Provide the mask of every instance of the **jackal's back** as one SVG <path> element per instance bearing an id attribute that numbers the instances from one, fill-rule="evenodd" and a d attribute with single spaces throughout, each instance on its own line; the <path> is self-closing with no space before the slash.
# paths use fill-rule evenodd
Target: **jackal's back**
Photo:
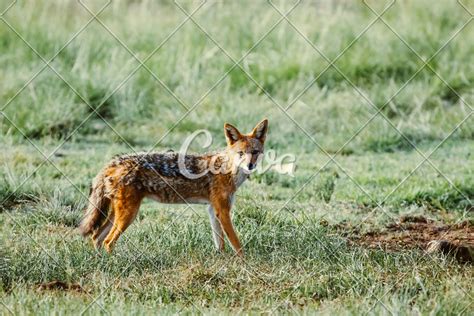
<path id="1" fill-rule="evenodd" d="M 205 202 L 209 197 L 209 189 L 212 180 L 209 174 L 204 174 L 200 177 L 196 179 L 186 176 L 186 173 L 195 175 L 202 174 L 205 170 L 209 156 L 207 155 L 188 155 L 184 156 L 184 166 L 180 166 L 178 159 L 179 157 L 178 153 L 172 152 L 164 153 L 141 153 L 129 155 L 116 156 L 104 169 L 101 174 L 104 178 L 104 182 L 106 186 L 106 195 L 112 199 L 118 188 L 125 186 L 130 186 L 150 197 L 164 203 Z"/>

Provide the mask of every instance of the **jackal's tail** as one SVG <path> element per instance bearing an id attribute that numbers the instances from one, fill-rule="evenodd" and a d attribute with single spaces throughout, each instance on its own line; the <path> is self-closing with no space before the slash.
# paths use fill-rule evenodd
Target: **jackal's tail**
<path id="1" fill-rule="evenodd" d="M 110 199 L 105 196 L 105 185 L 103 176 L 99 175 L 94 181 L 89 197 L 89 201 L 88 205 L 86 209 L 85 215 L 81 222 L 79 226 L 79 230 L 84 237 L 90 234 L 102 224 L 107 217 L 109 211 Z"/>

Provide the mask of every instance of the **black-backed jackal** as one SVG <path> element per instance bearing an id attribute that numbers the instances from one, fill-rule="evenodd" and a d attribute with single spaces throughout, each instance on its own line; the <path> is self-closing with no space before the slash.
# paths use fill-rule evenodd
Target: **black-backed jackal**
<path id="1" fill-rule="evenodd" d="M 241 245 L 232 225 L 230 214 L 235 192 L 247 178 L 250 170 L 254 169 L 263 150 L 269 123 L 265 118 L 248 134 L 241 134 L 238 129 L 229 124 L 223 125 L 228 147 L 220 151 L 198 155 L 181 155 L 175 152 L 138 154 L 119 156 L 106 165 L 94 179 L 86 214 L 79 227 L 84 236 L 91 234 L 96 248 L 104 246 L 107 252 L 111 252 L 115 243 L 119 237 L 135 219 L 142 201 L 146 197 L 151 198 L 163 203 L 201 203 L 209 204 L 209 213 L 215 245 L 221 252 L 224 248 L 224 232 L 238 255 L 243 255 Z"/>

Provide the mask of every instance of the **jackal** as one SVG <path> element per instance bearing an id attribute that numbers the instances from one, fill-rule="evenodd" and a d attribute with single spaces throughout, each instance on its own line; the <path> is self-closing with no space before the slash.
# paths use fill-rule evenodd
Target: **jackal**
<path id="1" fill-rule="evenodd" d="M 104 247 L 107 252 L 111 252 L 116 241 L 136 217 L 143 198 L 151 198 L 163 203 L 190 203 L 209 204 L 209 214 L 215 246 L 220 251 L 224 251 L 224 232 L 238 255 L 243 256 L 241 245 L 232 225 L 230 214 L 236 190 L 248 177 L 251 170 L 255 168 L 259 159 L 263 153 L 268 126 L 268 120 L 264 119 L 248 134 L 243 134 L 233 125 L 226 123 L 224 129 L 228 147 L 219 151 L 197 155 L 172 152 L 160 153 L 143 153 L 118 156 L 105 166 L 95 178 L 93 182 L 86 214 L 79 227 L 84 236 L 91 234 L 96 248 Z"/>

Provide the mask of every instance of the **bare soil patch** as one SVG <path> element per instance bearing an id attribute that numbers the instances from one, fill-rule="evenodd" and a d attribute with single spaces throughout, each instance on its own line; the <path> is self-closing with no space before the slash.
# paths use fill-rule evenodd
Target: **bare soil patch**
<path id="1" fill-rule="evenodd" d="M 354 230 L 348 237 L 349 243 L 355 245 L 362 246 L 371 249 L 380 249 L 396 251 L 407 249 L 421 249 L 426 250 L 431 253 L 437 252 L 453 256 L 461 262 L 474 262 L 474 223 L 471 221 L 465 221 L 455 224 L 446 224 L 429 219 L 422 216 L 405 216 L 400 218 L 397 222 L 387 225 L 384 229 L 366 232 L 362 234 Z"/>

